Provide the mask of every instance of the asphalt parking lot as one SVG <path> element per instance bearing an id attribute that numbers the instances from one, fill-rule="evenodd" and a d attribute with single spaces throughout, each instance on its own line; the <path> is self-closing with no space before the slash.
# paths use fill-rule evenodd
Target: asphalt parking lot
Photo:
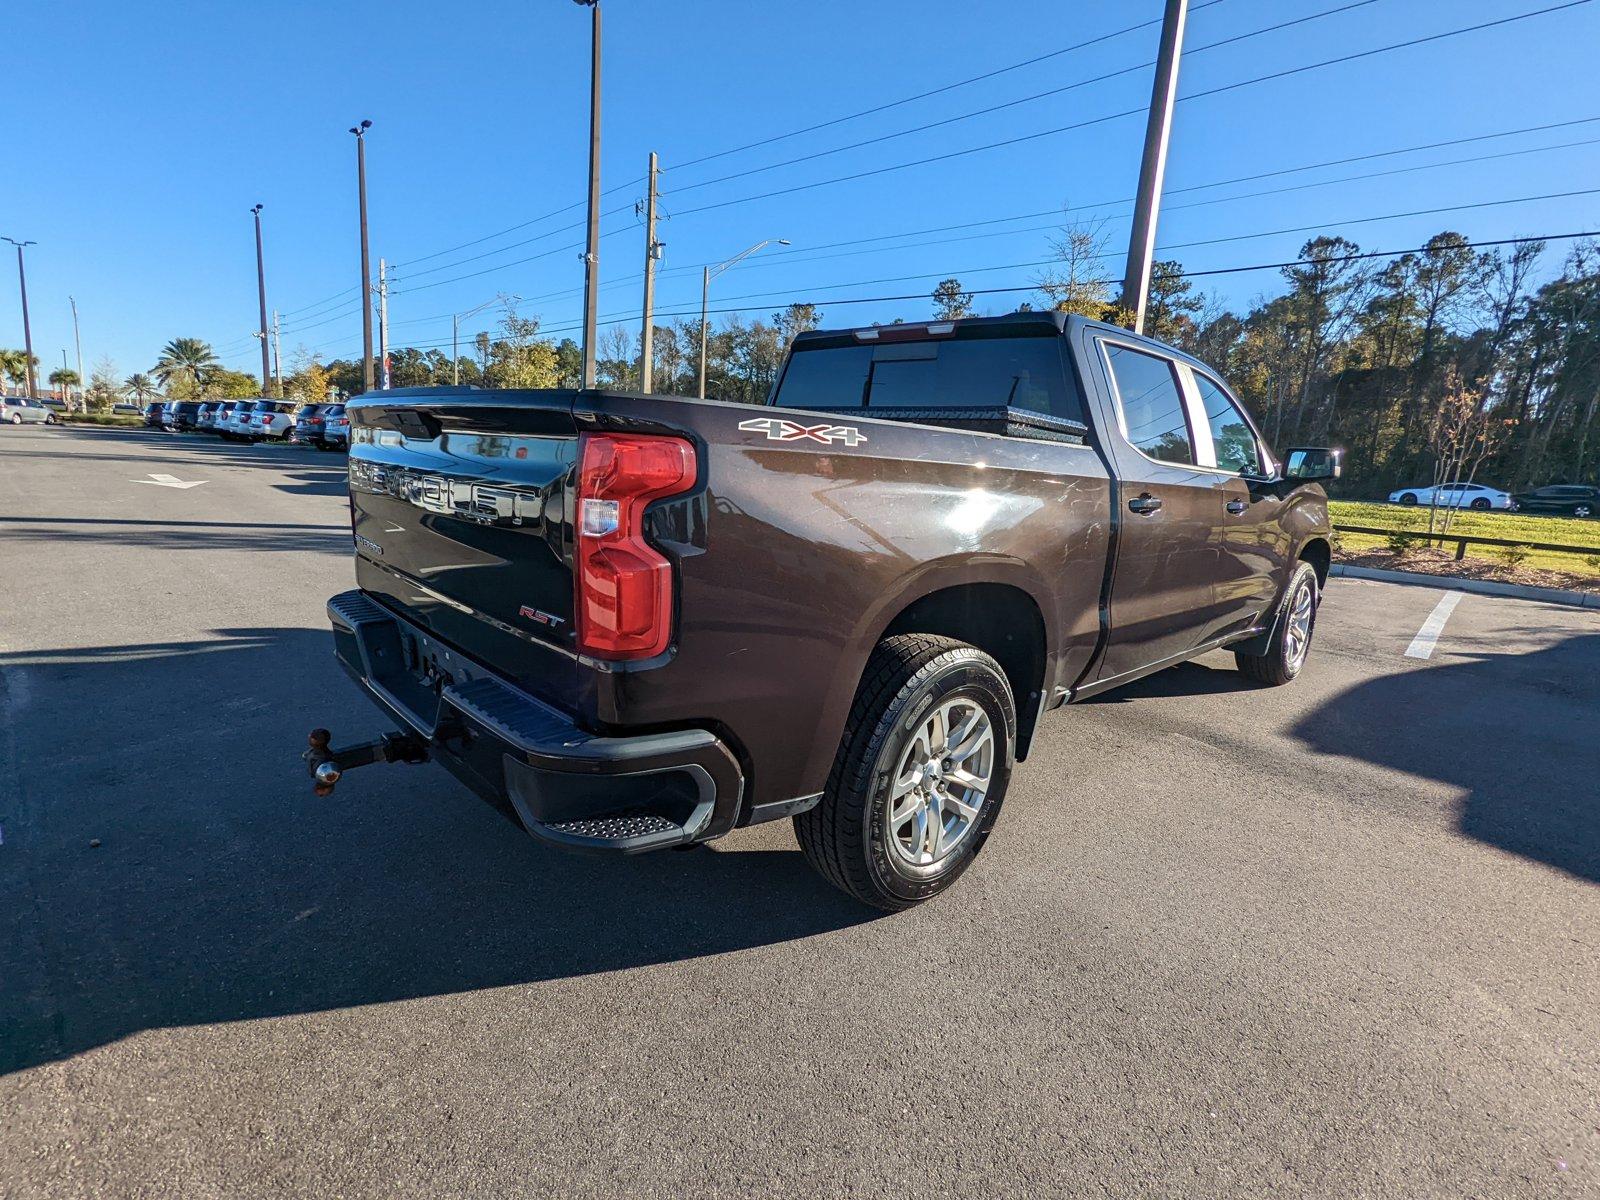
<path id="1" fill-rule="evenodd" d="M 434 767 L 363 770 L 318 801 L 297 760 L 308 727 L 326 723 L 342 739 L 376 735 L 384 725 L 332 661 L 322 602 L 351 583 L 341 457 L 159 433 L 30 427 L 0 433 L 0 912 L 0 1196 L 783 1196 L 1550 1196 L 1600 1193 L 1600 613 L 1468 594 L 1457 602 L 1425 658 L 1406 656 L 1443 592 L 1338 579 L 1330 586 L 1308 672 L 1289 689 L 1255 690 L 1216 655 L 1051 718 L 982 858 L 946 898 L 892 918 L 858 908 L 810 874 L 785 824 L 740 831 L 712 847 L 622 861 L 564 857 L 533 842 Z"/>

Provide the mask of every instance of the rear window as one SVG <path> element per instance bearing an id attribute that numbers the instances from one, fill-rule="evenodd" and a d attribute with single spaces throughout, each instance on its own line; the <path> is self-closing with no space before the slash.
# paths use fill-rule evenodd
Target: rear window
<path id="1" fill-rule="evenodd" d="M 1081 421 L 1083 408 L 1066 372 L 1057 336 L 968 338 L 798 349 L 791 357 L 773 401 L 783 407 L 836 409 L 840 407 L 974 409 L 1013 407 Z"/>

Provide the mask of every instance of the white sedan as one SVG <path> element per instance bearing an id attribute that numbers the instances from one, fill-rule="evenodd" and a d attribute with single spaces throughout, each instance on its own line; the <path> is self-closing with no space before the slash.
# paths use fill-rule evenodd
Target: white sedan
<path id="1" fill-rule="evenodd" d="M 1476 483 L 1449 483 L 1438 486 L 1437 506 L 1451 508 L 1510 510 L 1514 507 L 1511 495 L 1504 491 Z M 1435 488 L 1431 486 L 1398 489 L 1388 495 L 1389 502 L 1404 505 L 1434 505 Z"/>

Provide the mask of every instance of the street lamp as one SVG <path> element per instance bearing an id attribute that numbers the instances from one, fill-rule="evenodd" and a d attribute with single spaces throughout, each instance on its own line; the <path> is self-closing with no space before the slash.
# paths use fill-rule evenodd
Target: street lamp
<path id="1" fill-rule="evenodd" d="M 700 344 L 698 397 L 704 399 L 706 394 L 709 283 L 742 261 L 773 243 L 786 246 L 792 244 L 787 238 L 762 240 L 733 257 L 713 267 L 707 266 L 703 268 L 702 315 L 700 326 Z"/>
<path id="2" fill-rule="evenodd" d="M 452 361 L 454 385 L 459 386 L 459 362 L 458 343 L 459 323 L 461 319 L 470 317 L 484 310 L 499 301 L 519 301 L 523 298 L 517 295 L 507 296 L 502 295 L 490 299 L 471 309 L 464 312 L 452 314 Z"/>
<path id="3" fill-rule="evenodd" d="M 601 82 L 601 13 L 599 0 L 574 0 L 578 5 L 592 8 L 589 172 L 586 249 L 584 254 L 585 270 L 585 290 L 581 387 L 594 388 L 596 381 L 599 238 Z"/>
<path id="4" fill-rule="evenodd" d="M 358 192 L 360 235 L 361 285 L 360 294 L 363 318 L 363 389 L 369 392 L 373 390 L 374 373 L 372 345 L 371 285 L 365 171 L 364 134 L 372 125 L 371 120 L 363 120 L 348 130 L 357 138 L 358 154 Z"/>
<path id="5" fill-rule="evenodd" d="M 31 328 L 28 305 L 24 261 L 24 247 L 36 244 L 33 240 L 20 240 L 5 236 L 3 240 L 17 247 L 17 254 L 22 313 L 24 326 L 25 356 L 25 385 L 27 398 L 37 398 L 37 378 L 31 340 Z"/>

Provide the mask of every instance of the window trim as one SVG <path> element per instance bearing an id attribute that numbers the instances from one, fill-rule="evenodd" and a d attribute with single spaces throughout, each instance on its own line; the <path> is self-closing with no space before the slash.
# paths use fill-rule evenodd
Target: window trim
<path id="1" fill-rule="evenodd" d="M 1106 335 L 1096 335 L 1095 339 L 1112 396 L 1114 410 L 1121 439 L 1134 452 L 1147 461 L 1168 468 L 1182 470 L 1217 470 L 1213 467 L 1207 468 L 1199 461 L 1203 454 L 1211 453 L 1213 463 L 1215 454 L 1211 452 L 1209 428 L 1205 431 L 1205 449 L 1195 427 L 1195 411 L 1184 376 L 1176 369 L 1185 365 L 1170 356 L 1129 340 Z M 1159 459 L 1145 453 L 1132 439 L 1128 431 L 1120 386 L 1110 354 L 1111 347 L 1120 348 L 1165 362 L 1173 374 L 1189 433 L 1192 453 L 1197 461 L 1192 463 L 1180 463 Z"/>

